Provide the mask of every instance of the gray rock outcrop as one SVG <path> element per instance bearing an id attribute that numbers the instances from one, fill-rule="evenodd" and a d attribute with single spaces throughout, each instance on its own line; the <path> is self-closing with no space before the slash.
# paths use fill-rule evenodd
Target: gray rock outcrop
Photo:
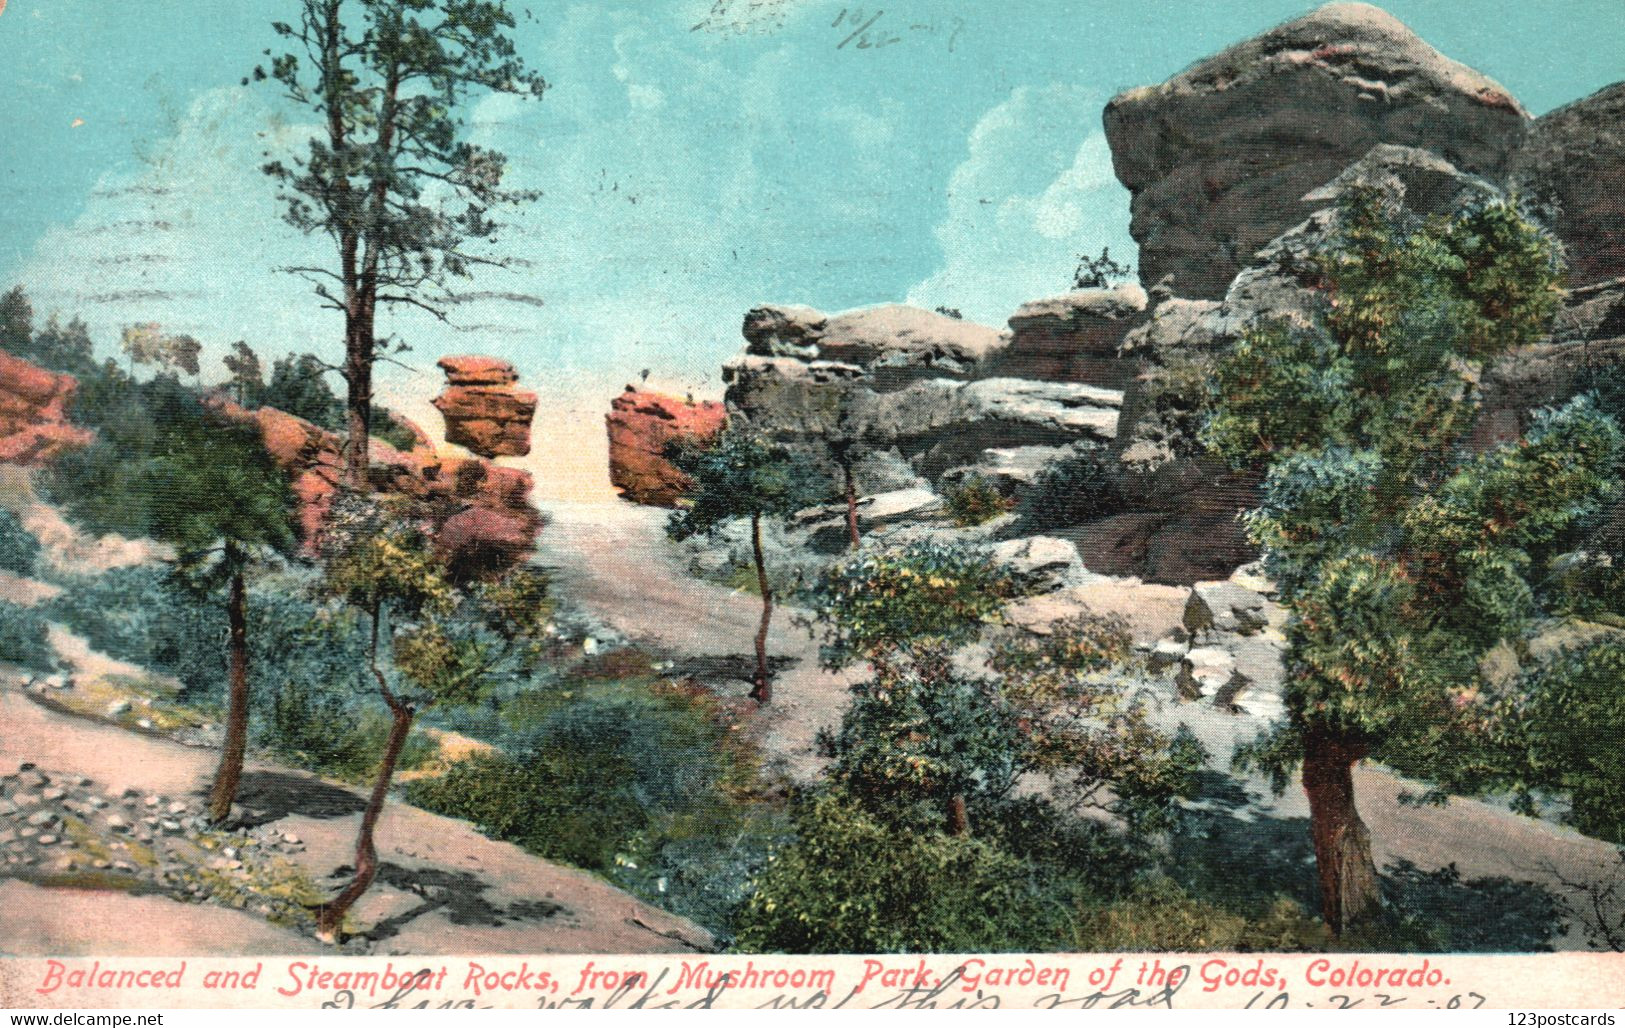
<path id="1" fill-rule="evenodd" d="M 1625 82 L 1620 82 L 1538 118 L 1510 162 L 1510 179 L 1520 193 L 1550 208 L 1551 227 L 1566 246 L 1570 285 L 1583 286 L 1625 276 Z"/>
<path id="2" fill-rule="evenodd" d="M 1103 117 L 1118 179 L 1133 193 L 1132 233 L 1139 246 L 1140 279 L 1149 287 L 1170 276 L 1174 294 L 1197 299 L 1219 299 L 1255 252 L 1319 206 L 1304 196 L 1380 143 L 1428 147 L 1457 167 L 1488 176 L 1500 175 L 1530 120 L 1521 105 L 1495 81 L 1438 53 L 1390 14 L 1367 4 L 1331 4 L 1204 60 L 1160 85 L 1127 90 L 1109 102 Z"/>

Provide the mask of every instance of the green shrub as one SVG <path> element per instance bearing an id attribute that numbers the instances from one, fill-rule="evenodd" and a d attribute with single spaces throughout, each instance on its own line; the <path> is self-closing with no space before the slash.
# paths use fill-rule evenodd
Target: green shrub
<path id="1" fill-rule="evenodd" d="M 396 414 L 386 409 L 374 407 L 370 435 L 386 443 L 398 451 L 407 452 L 419 445 L 418 434 Z"/>
<path id="2" fill-rule="evenodd" d="M 0 661 L 12 663 L 34 671 L 49 671 L 55 668 L 54 653 L 48 642 L 46 620 L 38 611 L 0 599 Z"/>
<path id="3" fill-rule="evenodd" d="M 1085 524 L 1122 512 L 1124 502 L 1114 478 L 1114 462 L 1106 448 L 1090 447 L 1045 467 L 1022 497 L 1018 509 L 1022 531 L 1031 534 Z"/>
<path id="4" fill-rule="evenodd" d="M 329 776 L 354 783 L 371 782 L 383 757 L 390 728 L 390 716 L 358 694 L 337 695 L 320 686 L 290 679 L 272 694 L 269 718 L 255 718 L 255 737 L 280 760 Z M 416 731 L 409 738 L 398 759 L 397 769 L 406 770 L 421 767 L 439 751 L 436 743 Z"/>
<path id="5" fill-rule="evenodd" d="M 1509 704 L 1510 735 L 1526 780 L 1551 784 L 1569 794 L 1571 804 L 1566 819 L 1581 832 L 1615 843 L 1625 843 L 1625 746 L 1621 746 L 1621 732 L 1625 722 L 1625 642 L 1610 640 L 1564 653 L 1548 666 L 1526 676 L 1519 690 L 1520 696 Z"/>
<path id="6" fill-rule="evenodd" d="M 27 576 L 33 573 L 40 548 L 38 541 L 23 526 L 15 514 L 8 510 L 0 509 L 0 569 Z"/>
<path id="7" fill-rule="evenodd" d="M 979 476 L 971 475 L 946 489 L 945 496 L 948 513 L 955 524 L 960 527 L 969 527 L 983 524 L 1011 511 L 1013 504 L 996 486 Z"/>
<path id="8" fill-rule="evenodd" d="M 527 693 L 507 706 L 512 727 L 503 752 L 484 754 L 457 763 L 444 774 L 409 784 L 408 800 L 429 810 L 471 821 L 489 836 L 516 843 L 531 852 L 599 872 L 641 896 L 724 932 L 768 846 L 785 833 L 775 813 L 754 799 L 754 767 L 720 720 L 713 700 L 675 687 L 641 681 L 576 682 L 552 694 Z"/>
<path id="9" fill-rule="evenodd" d="M 878 821 L 837 792 L 820 792 L 802 800 L 795 811 L 796 841 L 776 851 L 755 881 L 755 889 L 740 915 L 736 949 L 805 953 L 1041 951 L 1057 949 L 1068 936 L 1071 899 L 1043 870 L 977 837 L 897 830 Z"/>

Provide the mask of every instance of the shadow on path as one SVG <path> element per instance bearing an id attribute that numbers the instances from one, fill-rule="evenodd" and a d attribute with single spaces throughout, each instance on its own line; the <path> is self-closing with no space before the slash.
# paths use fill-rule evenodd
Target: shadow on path
<path id="1" fill-rule="evenodd" d="M 398 935 L 402 928 L 419 917 L 442 909 L 450 923 L 461 925 L 498 926 L 510 921 L 538 922 L 546 920 L 567 911 L 563 905 L 544 900 L 526 900 L 504 907 L 495 905 L 484 896 L 488 883 L 472 873 L 439 869 L 411 869 L 387 862 L 380 866 L 378 880 L 392 887 L 418 896 L 424 901 L 417 906 L 379 922 L 362 934 L 376 943 Z M 343 867 L 334 872 L 336 877 L 352 875 L 353 868 Z"/>
<path id="2" fill-rule="evenodd" d="M 359 813 L 365 808 L 366 800 L 348 790 L 303 775 L 266 771 L 252 771 L 244 774 L 238 789 L 237 804 L 243 812 L 233 823 L 237 827 L 252 828 L 296 814 L 318 819 L 333 819 Z"/>
<path id="3" fill-rule="evenodd" d="M 1239 781 L 1224 775 L 1204 772 L 1201 804 L 1184 812 L 1169 841 L 1169 875 L 1193 895 L 1249 917 L 1259 917 L 1282 895 L 1309 912 L 1318 911 L 1320 902 L 1309 822 L 1307 817 L 1280 817 L 1263 812 Z M 1552 950 L 1553 940 L 1563 932 L 1564 909 L 1559 898 L 1537 883 L 1498 876 L 1465 879 L 1453 864 L 1429 871 L 1405 859 L 1394 859 L 1380 870 L 1381 887 L 1390 915 L 1402 922 L 1398 938 L 1410 941 L 1412 950 L 1448 952 L 1536 952 Z"/>

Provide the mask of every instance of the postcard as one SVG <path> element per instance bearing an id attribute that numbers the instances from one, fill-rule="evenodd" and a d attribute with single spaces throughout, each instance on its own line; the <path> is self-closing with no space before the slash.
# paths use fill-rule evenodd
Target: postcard
<path id="1" fill-rule="evenodd" d="M 0 130 L 10 158 L 0 219 L 0 1003 L 29 1010 L 612 1008 L 1482 1009 L 1600 1011 L 1625 1005 L 1625 90 L 1618 4 L 1228 2 L 708 0 L 149 0 L 0 0 Z"/>

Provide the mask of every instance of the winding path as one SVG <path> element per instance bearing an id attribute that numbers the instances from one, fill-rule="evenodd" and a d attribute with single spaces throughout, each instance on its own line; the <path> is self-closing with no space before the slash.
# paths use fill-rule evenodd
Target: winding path
<path id="1" fill-rule="evenodd" d="M 742 655 L 749 651 L 760 610 L 758 598 L 692 577 L 663 533 L 666 511 L 617 502 L 553 505 L 538 560 L 554 570 L 559 589 L 593 618 L 629 638 L 674 659 Z M 1402 798 L 1424 788 L 1367 764 L 1355 770 L 1360 812 L 1372 833 L 1374 855 L 1380 867 L 1410 865 L 1424 873 L 1454 865 L 1462 879 L 1502 877 L 1557 888 L 1557 878 L 1595 880 L 1615 864 L 1615 847 L 1549 822 L 1516 815 L 1486 802 L 1456 798 L 1444 807 L 1412 805 Z M 770 654 L 796 660 L 775 679 L 775 699 L 761 714 L 755 733 L 761 747 L 796 781 L 809 781 L 822 768 L 813 746 L 819 728 L 837 724 L 847 699 L 847 680 L 818 668 L 816 643 L 781 610 L 769 638 Z M 1218 874 L 1259 872 L 1256 862 L 1281 858 L 1283 848 L 1308 856 L 1307 801 L 1296 786 L 1277 798 L 1256 778 L 1235 782 L 1229 796 L 1211 803 L 1215 831 L 1204 857 L 1219 867 Z M 1585 948 L 1581 932 L 1554 940 L 1558 948 Z M 742 697 L 749 685 L 741 679 L 731 684 Z"/>

